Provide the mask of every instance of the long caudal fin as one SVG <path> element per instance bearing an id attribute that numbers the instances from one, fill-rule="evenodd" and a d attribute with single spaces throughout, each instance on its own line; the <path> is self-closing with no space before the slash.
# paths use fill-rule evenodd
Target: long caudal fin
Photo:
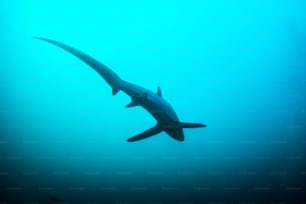
<path id="1" fill-rule="evenodd" d="M 159 133 L 162 131 L 161 127 L 158 125 L 155 126 L 135 136 L 128 139 L 127 138 L 127 142 L 133 142 L 138 141 L 144 139 L 145 139 Z"/>
<path id="2" fill-rule="evenodd" d="M 208 127 L 204 124 L 196 123 L 192 123 L 178 122 L 178 126 L 182 128 L 195 128 Z"/>
<path id="3" fill-rule="evenodd" d="M 116 73 L 97 60 L 81 51 L 66 44 L 62 43 L 61 42 L 45 38 L 39 37 L 33 37 L 33 38 L 47 42 L 52 44 L 63 49 L 64 50 L 75 56 L 84 62 L 92 68 L 100 75 L 101 75 L 108 84 L 113 88 L 112 93 L 114 95 L 116 95 L 120 89 L 119 82 L 120 84 L 121 79 Z"/>

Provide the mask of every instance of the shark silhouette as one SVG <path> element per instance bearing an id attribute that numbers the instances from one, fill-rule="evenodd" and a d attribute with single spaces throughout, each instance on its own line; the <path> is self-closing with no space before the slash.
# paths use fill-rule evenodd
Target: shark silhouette
<path id="1" fill-rule="evenodd" d="M 146 110 L 156 119 L 157 123 L 155 126 L 131 138 L 127 139 L 128 142 L 132 142 L 141 140 L 152 136 L 164 131 L 170 136 L 174 139 L 180 141 L 184 141 L 184 137 L 183 128 L 193 128 L 206 127 L 206 125 L 197 123 L 190 123 L 180 122 L 177 115 L 173 109 L 165 99 L 164 101 L 160 87 L 157 88 L 157 94 L 151 91 L 144 88 L 121 79 L 117 74 L 107 67 L 95 59 L 84 53 L 68 45 L 54 40 L 38 37 L 34 37 L 34 38 L 48 42 L 65 50 L 83 61 L 91 67 L 104 78 L 104 79 L 112 88 L 112 94 L 115 95 L 121 90 L 122 91 L 131 97 L 131 102 L 124 107 L 128 108 L 138 106 L 142 106 Z"/>

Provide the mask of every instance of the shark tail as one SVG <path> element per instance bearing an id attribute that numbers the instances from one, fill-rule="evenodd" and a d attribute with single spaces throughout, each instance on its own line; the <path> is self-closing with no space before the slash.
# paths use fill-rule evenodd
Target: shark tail
<path id="1" fill-rule="evenodd" d="M 104 79 L 112 88 L 112 94 L 115 95 L 120 89 L 120 84 L 122 80 L 120 78 L 117 74 L 103 64 L 97 60 L 81 51 L 66 44 L 53 40 L 45 38 L 39 37 L 33 37 L 33 38 L 47 42 L 52 44 L 63 49 L 64 50 L 75 56 L 81 60 L 94 69 L 97 73 L 101 75 Z"/>

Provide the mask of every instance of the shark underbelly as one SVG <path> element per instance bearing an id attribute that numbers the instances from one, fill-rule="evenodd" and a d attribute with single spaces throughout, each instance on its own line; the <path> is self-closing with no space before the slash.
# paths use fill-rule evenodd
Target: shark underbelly
<path id="1" fill-rule="evenodd" d="M 156 119 L 159 124 L 167 125 L 171 125 L 171 123 L 177 122 L 179 121 L 177 116 L 175 112 L 168 102 L 166 102 L 162 97 L 151 91 L 142 87 L 133 84 L 122 80 L 120 86 L 120 90 L 121 90 L 132 98 L 132 100 L 137 100 L 135 98 L 139 97 L 137 105 L 141 106 L 146 110 Z"/>
<path id="2" fill-rule="evenodd" d="M 142 107 L 148 111 L 158 122 L 161 125 L 170 125 L 174 123 L 179 121 L 177 116 L 174 111 L 166 109 L 160 107 L 160 105 L 153 102 L 148 104 L 142 105 Z"/>

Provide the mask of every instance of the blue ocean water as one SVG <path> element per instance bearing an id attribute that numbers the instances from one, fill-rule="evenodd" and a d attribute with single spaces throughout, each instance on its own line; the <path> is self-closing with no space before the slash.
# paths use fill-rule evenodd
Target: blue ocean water
<path id="1" fill-rule="evenodd" d="M 1 20 L 0 47 L 2 65 L 0 69 L 0 122 L 1 127 L 0 148 L 1 157 L 0 174 L 0 203 L 32 202 L 109 203 L 197 203 L 213 202 L 223 203 L 304 201 L 306 174 L 305 162 L 306 88 L 306 13 L 306 1 L 297 0 L 267 1 L 260 0 L 176 1 L 48 1 L 0 1 Z M 175 109 L 181 121 L 205 123 L 207 128 L 185 130 L 185 142 L 177 142 L 164 133 L 136 143 L 127 143 L 126 139 L 151 127 L 156 123 L 151 115 L 139 107 L 127 109 L 123 107 L 131 100 L 121 91 L 113 98 L 110 88 L 100 76 L 80 60 L 56 47 L 32 38 L 32 36 L 46 37 L 66 43 L 83 51 L 101 61 L 124 79 L 154 91 L 160 86 L 164 97 Z"/>

